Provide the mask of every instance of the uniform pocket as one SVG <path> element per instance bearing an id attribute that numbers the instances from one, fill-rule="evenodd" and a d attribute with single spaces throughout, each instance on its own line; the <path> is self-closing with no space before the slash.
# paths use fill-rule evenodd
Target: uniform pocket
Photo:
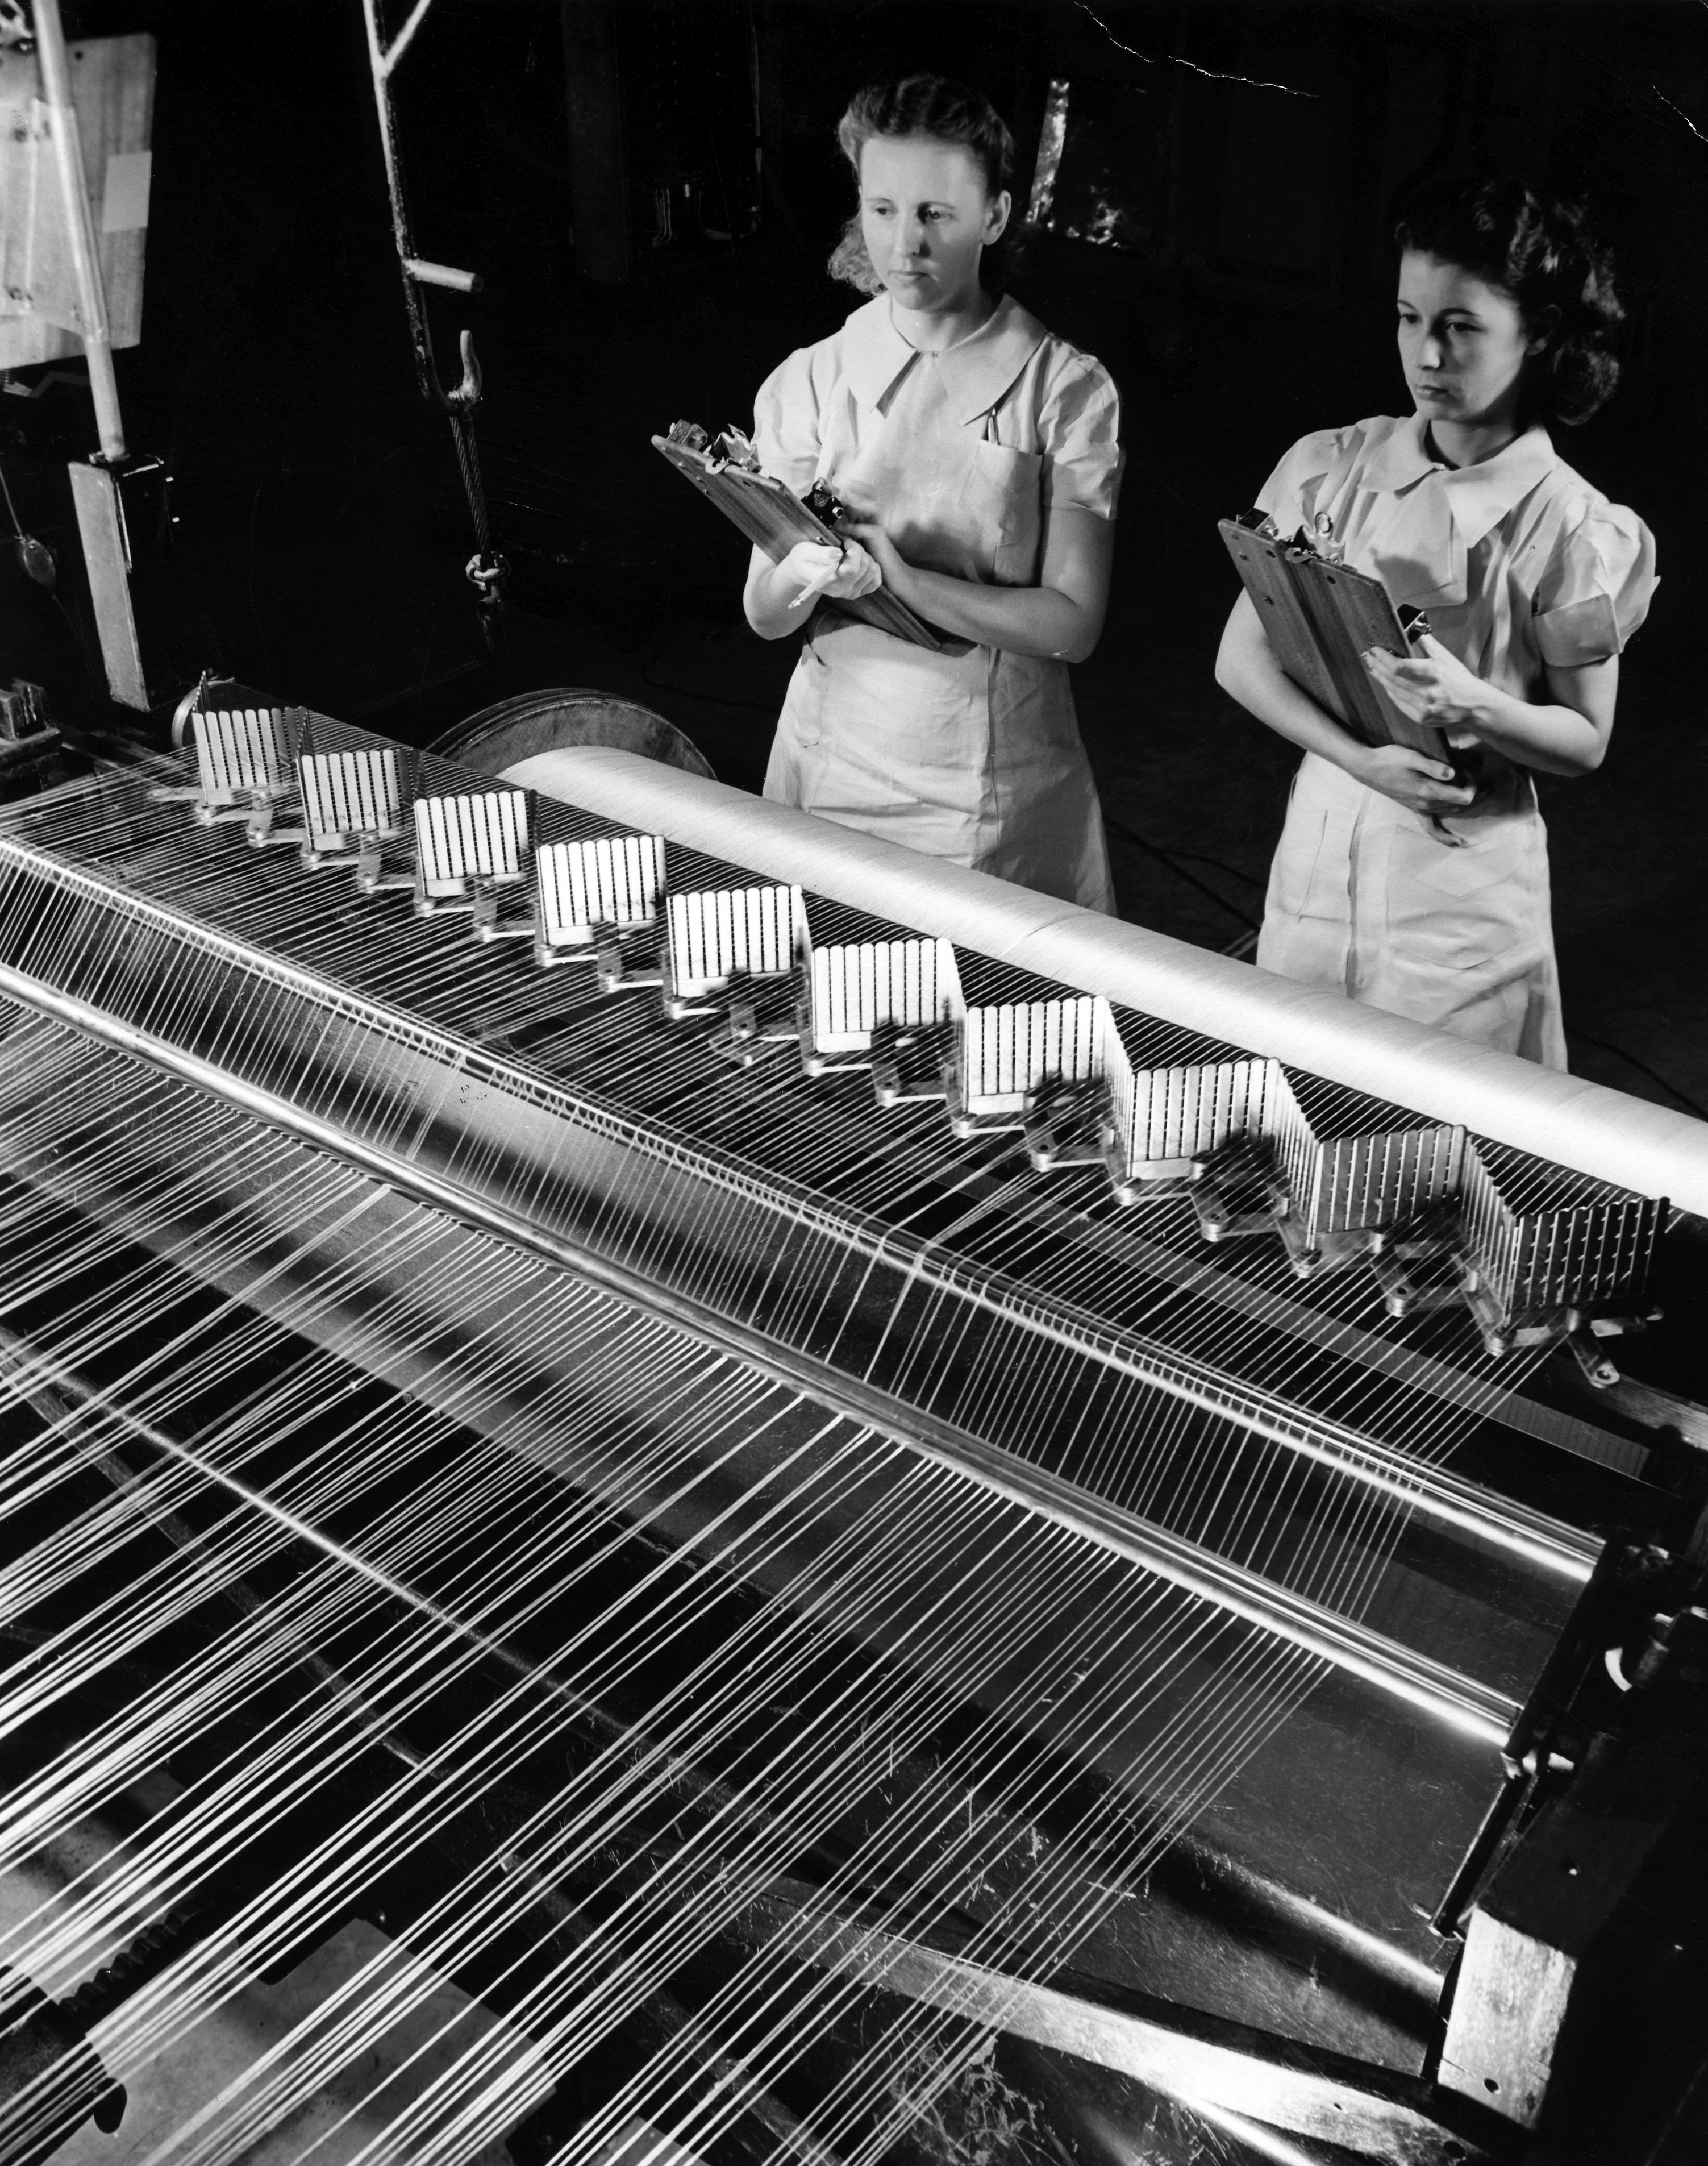
<path id="1" fill-rule="evenodd" d="M 778 738 L 789 736 L 801 747 L 810 748 L 818 744 L 822 736 L 822 706 L 829 677 L 828 662 L 815 643 L 819 627 L 815 626 L 804 643 L 787 689 L 778 719 Z"/>
<path id="2" fill-rule="evenodd" d="M 1348 860 L 1344 847 L 1337 854 L 1330 848 L 1330 811 L 1310 792 L 1302 793 L 1295 776 L 1282 835 L 1273 859 L 1267 907 L 1286 917 L 1346 918 L 1348 909 Z"/>
<path id="3" fill-rule="evenodd" d="M 978 442 L 962 481 L 959 500 L 962 516 L 978 537 L 978 553 L 989 563 L 992 576 L 997 584 L 1023 585 L 1035 582 L 1038 573 L 1042 457 L 988 442 Z"/>
<path id="4" fill-rule="evenodd" d="M 1457 848 L 1437 840 L 1421 821 L 1395 828 L 1391 839 L 1387 901 L 1389 934 L 1397 949 L 1444 969 L 1462 971 L 1498 966 L 1504 972 L 1524 966 L 1550 942 L 1545 859 L 1537 864 L 1539 838 L 1533 821 L 1510 820 L 1487 823 L 1488 832 L 1462 837 Z"/>
<path id="5" fill-rule="evenodd" d="M 1409 858 L 1421 885 L 1446 896 L 1467 897 L 1512 874 L 1512 852 L 1500 846 L 1458 835 L 1455 843 L 1447 843 L 1426 832 L 1418 844 L 1407 843 Z"/>
<path id="6" fill-rule="evenodd" d="M 963 476 L 959 501 L 984 524 L 1010 536 L 1022 521 L 1036 526 L 1041 485 L 1043 455 L 1017 451 L 995 443 L 981 441 L 973 445 L 973 459 Z"/>

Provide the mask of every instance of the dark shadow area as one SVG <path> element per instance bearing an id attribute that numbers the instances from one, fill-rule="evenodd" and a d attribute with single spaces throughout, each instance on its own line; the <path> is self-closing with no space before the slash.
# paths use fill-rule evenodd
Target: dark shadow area
<path id="1" fill-rule="evenodd" d="M 512 564 L 502 653 L 486 652 L 463 568 L 475 542 L 449 430 L 415 389 L 357 0 L 66 0 L 74 37 L 150 29 L 161 41 L 144 343 L 118 358 L 131 444 L 168 459 L 177 525 L 143 594 L 161 683 L 184 686 L 206 665 L 418 742 L 490 701 L 540 685 L 585 684 L 645 702 L 688 732 L 725 779 L 756 788 L 793 647 L 757 642 L 740 615 L 744 547 L 647 446 L 674 418 L 746 424 L 757 384 L 786 351 L 831 330 L 857 298 L 822 271 L 850 202 L 831 132 L 850 88 L 867 77 L 922 66 L 969 77 L 1011 117 L 1020 146 L 1021 193 L 1050 184 L 1015 291 L 1053 329 L 1103 358 L 1124 390 L 1129 462 L 1110 629 L 1075 690 L 1109 817 L 1125 914 L 1191 941 L 1226 948 L 1256 919 L 1294 756 L 1215 689 L 1210 664 L 1234 584 L 1214 522 L 1247 505 L 1284 449 L 1305 431 L 1396 408 L 1386 238 L 1396 193 L 1424 175 L 1488 167 L 1588 193 L 1616 246 L 1628 311 L 1625 389 L 1565 455 L 1656 530 L 1664 581 L 1651 624 L 1628 654 L 1612 755 L 1592 779 L 1544 785 L 1574 1065 L 1639 1095 L 1708 1107 L 1708 999 L 1698 960 L 1708 922 L 1698 822 L 1708 774 L 1693 663 L 1702 597 L 1694 531 L 1708 417 L 1703 263 L 1708 156 L 1708 12 L 1691 0 L 1442 7 L 1367 0 L 1321 6 L 840 0 L 437 0 L 395 79 L 401 143 L 419 250 L 482 274 L 481 293 L 429 297 L 441 375 L 454 377 L 458 330 L 473 329 L 488 387 L 477 430 L 495 541 Z M 50 594 L 0 552 L 0 679 L 33 677 L 71 720 L 105 712 L 63 464 L 92 447 L 87 391 L 27 370 L 0 399 L 0 457 L 20 521 L 56 551 L 63 576 Z M 1062 119 L 1060 161 L 1037 161 L 1047 110 Z"/>

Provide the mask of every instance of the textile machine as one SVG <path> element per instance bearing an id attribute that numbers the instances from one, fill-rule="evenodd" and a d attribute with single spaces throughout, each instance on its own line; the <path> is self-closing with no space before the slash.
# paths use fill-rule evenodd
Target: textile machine
<path id="1" fill-rule="evenodd" d="M 1688 1350 L 1708 1133 L 1698 1124 L 614 751 L 563 750 L 487 774 L 298 710 L 203 694 L 190 751 L 72 784 L 0 812 L 7 1547 L 0 2158 L 91 2156 L 150 2068 L 356 1924 L 351 1963 L 148 2155 L 202 2166 L 251 2155 L 536 2160 L 1183 2159 L 1642 2160 L 1691 2156 L 1704 1984 L 1705 1503 Z M 377 2039 L 413 2011 L 435 2034 L 409 2084 L 364 2076 Z"/>

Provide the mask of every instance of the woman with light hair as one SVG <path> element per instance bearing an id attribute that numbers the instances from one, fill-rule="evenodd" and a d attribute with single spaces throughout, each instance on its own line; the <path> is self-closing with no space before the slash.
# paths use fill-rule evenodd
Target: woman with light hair
<path id="1" fill-rule="evenodd" d="M 776 565 L 756 550 L 744 594 L 748 621 L 762 637 L 782 638 L 806 621 L 806 638 L 778 724 L 765 794 L 830 819 L 1104 911 L 1114 908 L 1099 806 L 1075 718 L 1067 668 L 1094 651 L 1107 604 L 1119 473 L 1118 399 L 1108 374 L 997 289 L 1011 205 L 1013 143 L 1004 121 L 977 92 L 933 76 L 861 91 L 843 116 L 838 138 L 859 188 L 859 208 L 830 268 L 871 297 L 833 336 L 790 355 L 758 393 L 754 442 L 762 466 L 802 494 L 825 483 L 848 512 L 841 549 L 803 543 Z M 883 584 L 946 638 L 936 652 L 858 621 L 837 605 Z"/>

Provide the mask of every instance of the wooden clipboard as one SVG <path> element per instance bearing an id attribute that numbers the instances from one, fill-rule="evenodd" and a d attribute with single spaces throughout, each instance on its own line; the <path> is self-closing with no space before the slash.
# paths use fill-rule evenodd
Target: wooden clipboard
<path id="1" fill-rule="evenodd" d="M 1320 554 L 1303 542 L 1289 542 L 1261 529 L 1270 521 L 1257 513 L 1219 522 L 1219 531 L 1287 675 L 1345 726 L 1371 745 L 1404 744 L 1437 759 L 1452 761 L 1441 731 L 1411 721 L 1392 703 L 1368 673 L 1361 658 L 1372 647 L 1403 658 L 1413 652 L 1393 601 L 1380 581 Z"/>
<path id="2" fill-rule="evenodd" d="M 782 482 L 756 469 L 717 459 L 684 443 L 654 435 L 651 444 L 746 536 L 776 563 L 801 541 L 840 546 L 841 538 Z M 872 625 L 898 638 L 935 652 L 944 652 L 953 642 L 931 628 L 894 596 L 883 589 L 859 599 L 837 598 L 831 605 L 836 610 Z"/>

